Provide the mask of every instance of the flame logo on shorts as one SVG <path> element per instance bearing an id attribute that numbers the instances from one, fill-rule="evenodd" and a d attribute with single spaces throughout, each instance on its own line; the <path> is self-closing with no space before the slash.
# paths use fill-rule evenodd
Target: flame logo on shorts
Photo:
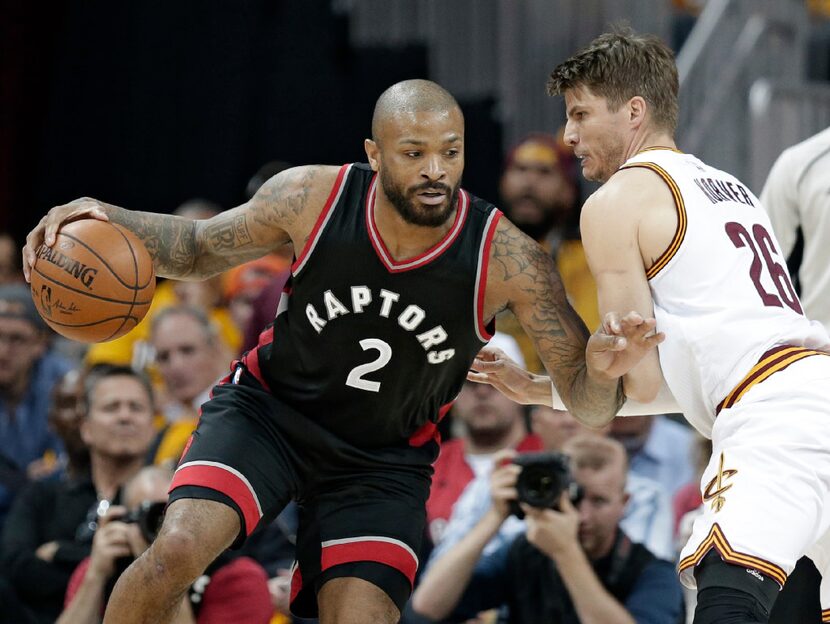
<path id="1" fill-rule="evenodd" d="M 725 503 L 725 497 L 722 495 L 731 488 L 734 483 L 724 484 L 725 481 L 739 472 L 735 469 L 724 469 L 724 453 L 722 452 L 720 456 L 719 466 L 717 475 L 708 483 L 703 492 L 703 501 L 706 502 L 712 501 L 712 509 L 716 512 L 720 511 Z"/>

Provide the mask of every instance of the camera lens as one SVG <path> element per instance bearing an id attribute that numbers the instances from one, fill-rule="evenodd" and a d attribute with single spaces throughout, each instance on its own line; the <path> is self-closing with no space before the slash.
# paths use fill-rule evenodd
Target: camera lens
<path id="1" fill-rule="evenodd" d="M 521 489 L 524 501 L 535 507 L 550 507 L 555 503 L 561 490 L 559 479 L 546 468 L 536 467 L 525 467 L 523 471 Z"/>

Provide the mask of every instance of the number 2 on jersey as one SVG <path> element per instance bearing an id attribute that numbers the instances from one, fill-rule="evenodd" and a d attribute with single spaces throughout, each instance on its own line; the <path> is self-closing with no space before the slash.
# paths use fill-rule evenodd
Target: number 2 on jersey
<path id="1" fill-rule="evenodd" d="M 804 314 L 786 270 L 781 264 L 774 261 L 772 254 L 778 254 L 772 238 L 767 230 L 760 223 L 752 226 L 752 236 L 742 224 L 735 222 L 728 222 L 725 226 L 726 232 L 736 248 L 749 247 L 753 254 L 753 258 L 749 272 L 754 285 L 764 305 L 770 307 L 782 307 L 782 301 L 790 308 L 800 314 Z M 761 255 L 779 296 L 767 291 L 761 282 L 762 265 Z"/>
<path id="2" fill-rule="evenodd" d="M 363 378 L 366 375 L 382 368 L 389 362 L 392 356 L 392 350 L 389 344 L 382 340 L 370 338 L 361 340 L 359 344 L 364 351 L 371 349 L 376 349 L 379 353 L 377 358 L 369 362 L 357 366 L 352 369 L 347 377 L 346 385 L 362 390 L 373 392 L 379 392 L 381 386 L 380 382 L 368 380 Z"/>

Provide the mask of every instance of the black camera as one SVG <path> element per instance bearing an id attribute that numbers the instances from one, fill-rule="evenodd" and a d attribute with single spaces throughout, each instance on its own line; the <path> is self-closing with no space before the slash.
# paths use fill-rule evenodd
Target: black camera
<path id="1" fill-rule="evenodd" d="M 152 543 L 157 536 L 163 522 L 166 504 L 165 502 L 159 502 L 143 501 L 138 507 L 131 510 L 124 516 L 118 520 L 125 523 L 133 523 L 137 524 L 144 538 L 148 543 Z"/>
<path id="2" fill-rule="evenodd" d="M 537 508 L 545 508 L 558 509 L 558 505 L 562 491 L 567 491 L 570 499 L 575 505 L 581 500 L 584 494 L 581 487 L 573 480 L 570 469 L 568 456 L 557 452 L 546 451 L 544 452 L 523 453 L 513 458 L 513 463 L 522 467 L 516 483 L 518 499 L 511 502 L 511 513 L 520 518 L 524 518 L 524 513 L 518 503 L 522 502 Z"/>

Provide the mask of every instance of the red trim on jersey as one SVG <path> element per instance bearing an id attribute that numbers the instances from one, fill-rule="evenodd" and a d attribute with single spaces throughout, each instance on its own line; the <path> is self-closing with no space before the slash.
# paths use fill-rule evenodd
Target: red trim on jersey
<path id="1" fill-rule="evenodd" d="M 265 329 L 261 332 L 258 340 L 257 348 L 273 342 L 274 330 L 274 326 L 272 325 Z"/>
<path id="2" fill-rule="evenodd" d="M 291 266 L 291 271 L 293 275 L 303 263 L 308 255 L 316 244 L 319 232 L 327 218 L 333 207 L 335 199 L 339 193 L 343 185 L 346 172 L 349 168 L 351 164 L 344 164 L 341 167 L 325 204 L 303 248 L 301 253 Z"/>
<path id="3" fill-rule="evenodd" d="M 293 603 L 303 588 L 303 580 L 299 565 L 295 565 L 292 571 L 290 586 L 290 591 L 289 604 Z"/>
<path id="4" fill-rule="evenodd" d="M 412 586 L 418 566 L 417 560 L 412 553 L 402 546 L 394 543 L 367 538 L 355 538 L 355 540 L 343 543 L 323 545 L 321 553 L 321 572 L 340 564 L 362 561 L 371 561 L 387 565 L 399 571 L 407 577 Z"/>
<path id="5" fill-rule="evenodd" d="M 242 361 L 247 370 L 255 377 L 263 388 L 269 388 L 262 375 L 259 363 L 258 354 L 259 349 L 255 348 L 248 352 L 243 356 Z M 269 332 L 267 331 L 262 333 L 260 339 Z M 273 334 L 273 327 L 271 328 L 271 334 Z"/>
<path id="6" fill-rule="evenodd" d="M 437 427 L 439 422 L 444 418 L 451 408 L 454 402 L 454 400 L 439 408 L 438 417 L 436 422 L 429 421 L 413 433 L 409 439 L 409 445 L 415 447 L 420 447 L 432 440 L 439 444 L 441 440 Z"/>
<path id="7" fill-rule="evenodd" d="M 196 486 L 208 488 L 226 495 L 238 505 L 243 515 L 246 535 L 250 535 L 258 523 L 261 516 L 258 505 L 253 493 L 247 484 L 238 476 L 225 467 L 218 465 L 208 465 L 195 463 L 191 465 L 185 464 L 176 471 L 168 492 L 182 486 Z"/>
<path id="8" fill-rule="evenodd" d="M 492 338 L 493 334 L 490 328 L 484 322 L 484 304 L 490 253 L 491 248 L 497 225 L 503 214 L 500 210 L 495 210 L 495 214 L 485 235 L 481 261 L 481 270 L 477 287 L 478 295 L 478 299 L 476 303 L 476 321 L 478 325 L 479 333 L 488 340 Z"/>
<path id="9" fill-rule="evenodd" d="M 184 463 L 184 459 L 192 444 L 194 437 L 191 433 L 184 446 L 181 454 L 179 460 L 176 465 L 180 465 Z M 201 417 L 201 409 L 200 411 L 199 420 Z"/>
<path id="10" fill-rule="evenodd" d="M 366 224 L 370 240 L 378 258 L 389 272 L 396 273 L 419 268 L 428 264 L 439 257 L 451 246 L 462 230 L 468 214 L 470 202 L 469 196 L 463 189 L 459 190 L 455 219 L 452 226 L 439 242 L 419 255 L 398 261 L 393 258 L 381 236 L 376 226 L 374 217 L 377 189 L 377 173 L 371 181 L 365 204 Z"/>

